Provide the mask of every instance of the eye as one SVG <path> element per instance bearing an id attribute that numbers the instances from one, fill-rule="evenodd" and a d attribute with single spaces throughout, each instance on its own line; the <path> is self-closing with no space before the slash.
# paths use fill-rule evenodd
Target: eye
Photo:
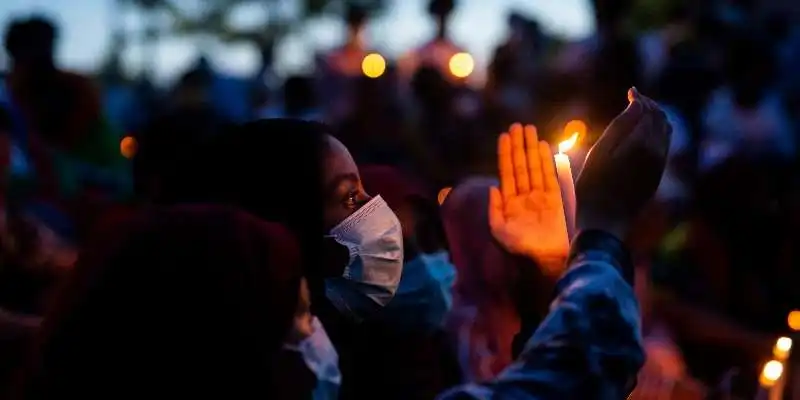
<path id="1" fill-rule="evenodd" d="M 359 191 L 357 190 L 352 190 L 347 193 L 345 200 L 345 204 L 349 207 L 351 208 L 355 208 L 358 206 L 359 200 Z"/>

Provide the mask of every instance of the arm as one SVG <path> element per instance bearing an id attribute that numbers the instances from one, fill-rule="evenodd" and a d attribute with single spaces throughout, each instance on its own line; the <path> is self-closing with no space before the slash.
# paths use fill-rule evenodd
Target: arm
<path id="1" fill-rule="evenodd" d="M 485 384 L 470 384 L 456 388 L 440 396 L 440 400 L 505 398 L 524 399 L 565 399 L 580 398 L 625 399 L 635 386 L 635 378 L 645 359 L 641 341 L 639 309 L 631 286 L 633 269 L 629 256 L 621 243 L 611 235 L 598 231 L 586 231 L 577 236 L 573 242 L 569 259 L 569 269 L 556 285 L 556 299 L 552 302 L 550 312 L 528 342 L 520 358 L 493 381 Z"/>

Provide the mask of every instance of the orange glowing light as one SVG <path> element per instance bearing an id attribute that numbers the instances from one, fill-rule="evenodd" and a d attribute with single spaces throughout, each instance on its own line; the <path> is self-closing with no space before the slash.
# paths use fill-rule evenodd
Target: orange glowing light
<path id="1" fill-rule="evenodd" d="M 126 158 L 130 159 L 134 157 L 138 150 L 138 142 L 134 137 L 130 136 L 126 136 L 121 140 L 120 145 L 120 150 L 122 155 Z"/>
<path id="2" fill-rule="evenodd" d="M 568 139 L 559 143 L 558 146 L 559 153 L 565 153 L 565 152 L 570 150 L 576 144 L 579 137 L 579 132 L 578 134 L 577 132 L 572 134 L 572 136 Z"/>
<path id="3" fill-rule="evenodd" d="M 377 78 L 383 75 L 386 69 L 386 62 L 383 56 L 377 53 L 373 53 L 366 55 L 362 61 L 362 71 L 364 75 L 370 78 Z"/>
<path id="4" fill-rule="evenodd" d="M 438 194 L 438 201 L 439 205 L 442 205 L 450 193 L 452 189 L 452 187 L 446 187 L 442 189 L 441 189 Z"/>
<path id="5" fill-rule="evenodd" d="M 795 310 L 790 312 L 787 319 L 788 321 L 788 326 L 794 331 L 800 331 L 800 310 Z"/>
<path id="6" fill-rule="evenodd" d="M 571 120 L 565 125 L 564 130 L 564 135 L 570 135 L 577 134 L 580 136 L 584 136 L 587 132 L 587 127 L 586 123 L 580 120 Z"/>
<path id="7" fill-rule="evenodd" d="M 449 69 L 452 75 L 458 78 L 466 78 L 470 76 L 474 70 L 475 64 L 473 57 L 468 53 L 463 52 L 455 54 L 450 58 L 449 63 Z"/>

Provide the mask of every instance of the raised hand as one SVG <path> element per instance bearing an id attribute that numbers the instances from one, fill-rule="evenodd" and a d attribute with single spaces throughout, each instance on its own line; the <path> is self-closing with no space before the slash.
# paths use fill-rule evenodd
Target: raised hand
<path id="1" fill-rule="evenodd" d="M 628 93 L 629 105 L 620 115 L 611 122 L 590 152 L 576 184 L 577 209 L 576 216 L 578 229 L 601 229 L 622 239 L 626 238 L 630 224 L 652 197 L 660 182 L 664 169 L 672 131 L 665 114 L 654 101 L 640 94 L 633 87 Z"/>
<path id="2" fill-rule="evenodd" d="M 545 274 L 552 276 L 559 276 L 563 270 L 569 249 L 569 243 L 565 216 L 552 153 L 547 143 L 538 141 L 536 129 L 530 125 L 523 128 L 521 124 L 513 124 L 510 129 L 510 133 L 502 133 L 498 139 L 498 158 L 500 177 L 500 188 L 490 188 L 489 221 L 492 234 L 509 252 L 529 257 L 539 264 Z"/>

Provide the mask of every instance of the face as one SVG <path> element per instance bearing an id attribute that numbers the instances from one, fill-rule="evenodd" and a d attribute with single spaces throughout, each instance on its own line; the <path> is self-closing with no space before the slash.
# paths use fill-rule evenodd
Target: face
<path id="1" fill-rule="evenodd" d="M 346 147 L 339 140 L 327 135 L 327 148 L 324 162 L 323 185 L 325 203 L 324 218 L 326 231 L 330 230 L 356 211 L 372 198 L 365 192 L 361 182 L 358 167 Z"/>

